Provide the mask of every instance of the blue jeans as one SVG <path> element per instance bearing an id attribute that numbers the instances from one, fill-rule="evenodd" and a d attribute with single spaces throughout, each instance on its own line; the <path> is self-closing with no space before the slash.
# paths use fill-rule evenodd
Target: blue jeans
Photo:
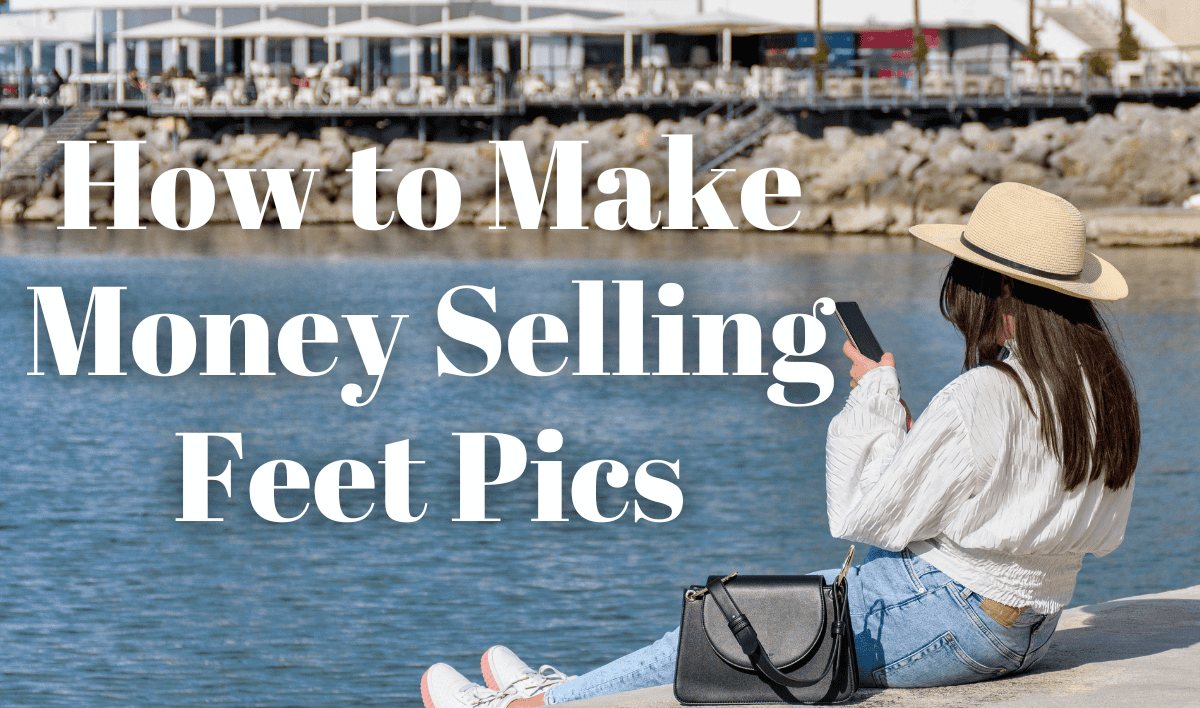
<path id="1" fill-rule="evenodd" d="M 861 685 L 868 687 L 926 687 L 971 683 L 1027 670 L 1046 653 L 1060 614 L 1045 615 L 1026 610 L 1011 627 L 1004 627 L 980 609 L 982 599 L 928 563 L 905 551 L 897 553 L 872 548 L 865 561 L 847 574 L 848 596 Z M 577 678 L 554 687 L 544 695 L 547 705 L 673 683 L 679 632 L 676 628 L 654 643 Z M 818 574 L 833 583 L 841 569 L 831 569 Z"/>

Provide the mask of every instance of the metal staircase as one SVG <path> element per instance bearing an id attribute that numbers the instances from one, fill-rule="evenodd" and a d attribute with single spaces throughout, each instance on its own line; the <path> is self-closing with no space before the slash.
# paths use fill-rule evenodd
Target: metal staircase
<path id="1" fill-rule="evenodd" d="M 772 120 L 776 117 L 775 112 L 759 107 L 750 101 L 740 105 L 732 106 L 725 117 L 727 121 L 738 120 L 741 124 L 732 136 L 724 136 L 721 142 L 713 144 L 703 141 L 696 146 L 693 162 L 697 175 L 719 167 L 733 157 L 758 144 L 770 133 Z"/>
<path id="2" fill-rule="evenodd" d="M 0 181 L 7 182 L 32 179 L 39 184 L 55 171 L 62 162 L 63 154 L 63 146 L 60 141 L 80 140 L 97 125 L 104 117 L 107 110 L 84 105 L 76 105 L 67 111 L 56 121 L 47 128 L 39 140 L 0 170 Z"/>
<path id="3" fill-rule="evenodd" d="M 1111 17 L 1101 9 L 1087 4 L 1068 6 L 1046 6 L 1040 8 L 1046 17 L 1054 20 L 1093 49 L 1108 49 L 1116 47 L 1120 22 L 1115 18 Z"/>

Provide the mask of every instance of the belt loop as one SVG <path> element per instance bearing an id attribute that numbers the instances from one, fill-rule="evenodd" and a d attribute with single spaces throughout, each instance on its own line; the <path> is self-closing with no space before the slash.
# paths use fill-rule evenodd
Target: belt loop
<path id="1" fill-rule="evenodd" d="M 970 600 L 974 592 L 968 588 L 964 587 L 960 595 L 963 600 Z"/>

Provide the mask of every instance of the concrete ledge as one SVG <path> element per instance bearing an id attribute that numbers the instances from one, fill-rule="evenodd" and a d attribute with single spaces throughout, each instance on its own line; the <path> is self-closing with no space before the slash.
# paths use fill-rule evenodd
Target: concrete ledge
<path id="1" fill-rule="evenodd" d="M 1016 708 L 1063 706 L 1070 708 L 1118 708 L 1149 705 L 1167 708 L 1200 705 L 1200 586 L 1163 593 L 1141 596 L 1066 610 L 1052 641 L 1052 648 L 1031 673 L 971 685 L 928 689 L 863 689 L 845 705 L 946 707 L 973 706 L 1005 706 Z M 678 708 L 670 685 L 564 704 L 577 708 Z"/>
<path id="2" fill-rule="evenodd" d="M 1085 212 L 1089 237 L 1094 238 L 1101 246 L 1152 246 L 1200 244 L 1200 210 L 1175 208 L 1131 208 L 1100 210 Z"/>

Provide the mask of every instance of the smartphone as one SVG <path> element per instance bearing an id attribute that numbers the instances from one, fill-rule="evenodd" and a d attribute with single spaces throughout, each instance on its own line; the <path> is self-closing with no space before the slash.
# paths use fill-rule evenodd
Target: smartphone
<path id="1" fill-rule="evenodd" d="M 858 350 L 861 354 L 874 361 L 880 361 L 885 353 L 867 323 L 857 302 L 850 301 L 848 302 L 835 302 L 836 315 L 848 339 Z"/>

